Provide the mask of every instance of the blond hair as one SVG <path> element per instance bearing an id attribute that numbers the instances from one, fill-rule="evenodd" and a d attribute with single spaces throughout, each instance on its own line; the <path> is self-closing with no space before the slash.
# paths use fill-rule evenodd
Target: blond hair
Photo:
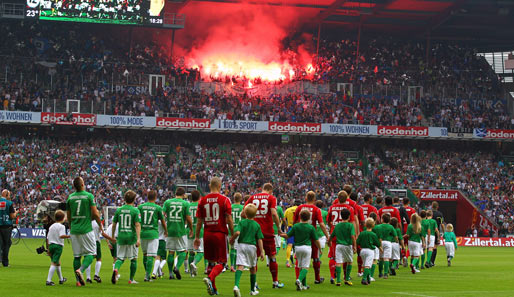
<path id="1" fill-rule="evenodd" d="M 414 213 L 411 217 L 410 223 L 413 227 L 413 230 L 415 234 L 421 233 L 421 217 L 416 213 Z"/>
<path id="2" fill-rule="evenodd" d="M 348 193 L 344 190 L 343 190 L 339 192 L 338 191 L 338 196 L 337 198 L 340 203 L 345 203 L 348 197 Z"/>
<path id="3" fill-rule="evenodd" d="M 310 202 L 315 201 L 316 199 L 316 195 L 314 191 L 310 191 L 308 192 L 307 192 L 306 196 L 306 200 Z"/>
<path id="4" fill-rule="evenodd" d="M 446 225 L 446 232 L 453 232 L 454 228 L 452 224 L 450 223 Z"/>
<path id="5" fill-rule="evenodd" d="M 365 221 L 365 223 L 364 223 L 366 228 L 368 229 L 372 229 L 375 225 L 375 221 L 371 218 L 367 218 Z"/>
<path id="6" fill-rule="evenodd" d="M 212 190 L 220 190 L 221 188 L 221 179 L 218 177 L 212 177 L 210 181 L 209 188 Z"/>
<path id="7" fill-rule="evenodd" d="M 244 208 L 245 213 L 248 219 L 252 219 L 256 216 L 257 210 L 257 208 L 255 204 L 249 203 Z"/>

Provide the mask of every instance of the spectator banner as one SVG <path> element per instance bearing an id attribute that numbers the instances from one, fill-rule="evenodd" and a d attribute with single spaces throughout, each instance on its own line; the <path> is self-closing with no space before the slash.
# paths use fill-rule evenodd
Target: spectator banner
<path id="1" fill-rule="evenodd" d="M 299 123 L 279 122 L 269 122 L 269 126 L 268 131 L 275 132 L 281 132 L 286 133 L 290 132 L 295 133 L 297 132 L 302 133 L 321 133 L 321 124 L 317 123 Z"/>
<path id="2" fill-rule="evenodd" d="M 46 238 L 46 231 L 45 229 L 35 228 L 15 228 L 12 230 L 11 237 L 14 238 L 19 238 L 17 237 L 26 238 Z"/>
<path id="3" fill-rule="evenodd" d="M 252 121 L 230 120 L 214 120 L 214 124 L 210 127 L 216 130 L 220 129 L 222 130 L 245 131 L 268 131 L 269 123 L 265 121 Z"/>
<path id="4" fill-rule="evenodd" d="M 428 130 L 428 136 L 431 137 L 448 137 L 448 129 L 444 127 L 429 127 Z"/>
<path id="5" fill-rule="evenodd" d="M 514 130 L 491 129 L 478 128 L 475 128 L 473 132 L 473 137 L 477 138 L 494 139 L 514 139 Z"/>
<path id="6" fill-rule="evenodd" d="M 119 116 L 101 115 L 97 115 L 97 126 L 113 126 L 136 127 L 156 127 L 156 117 L 149 117 L 143 116 L 139 117 L 133 116 Z"/>
<path id="7" fill-rule="evenodd" d="M 2 111 L 4 110 L 0 111 L 0 122 L 29 123 L 35 123 L 39 124 L 41 121 L 41 113 L 37 112 L 33 112 L 13 111 Z"/>
<path id="8" fill-rule="evenodd" d="M 486 237 L 457 237 L 457 245 L 467 247 L 514 247 L 514 238 L 506 238 Z"/>
<path id="9" fill-rule="evenodd" d="M 356 135 L 377 135 L 377 125 L 359 125 L 337 124 L 320 124 L 322 125 L 321 129 L 322 133 L 333 134 Z"/>
<path id="10" fill-rule="evenodd" d="M 48 124 L 66 125 L 89 126 L 93 126 L 97 124 L 97 116 L 93 114 L 64 113 L 59 113 L 41 112 L 41 123 Z"/>
<path id="11" fill-rule="evenodd" d="M 145 95 L 149 94 L 148 86 L 140 85 L 114 85 L 114 92 L 118 93 L 119 92 L 126 92 L 131 95 Z"/>
<path id="12" fill-rule="evenodd" d="M 242 95 L 246 94 L 250 96 L 258 96 L 269 97 L 275 95 L 304 94 L 321 94 L 330 92 L 330 88 L 329 84 L 316 84 L 306 81 L 291 82 L 293 83 L 275 85 L 261 84 L 254 85 L 250 87 L 246 86 L 241 83 L 234 84 L 230 83 L 214 82 L 195 82 L 195 90 L 203 92 L 208 94 L 217 93 L 236 95 Z"/>
<path id="13" fill-rule="evenodd" d="M 412 191 L 420 200 L 443 201 L 457 201 L 459 197 L 459 192 L 455 190 L 414 190 Z"/>
<path id="14" fill-rule="evenodd" d="M 185 128 L 202 129 L 206 129 L 211 128 L 211 123 L 209 119 L 196 119 L 178 118 L 174 118 L 156 117 L 156 127 L 171 128 Z"/>
<path id="15" fill-rule="evenodd" d="M 391 126 L 378 126 L 378 135 L 397 136 L 405 136 L 424 137 L 429 136 L 429 128 L 427 127 L 413 127 Z"/>

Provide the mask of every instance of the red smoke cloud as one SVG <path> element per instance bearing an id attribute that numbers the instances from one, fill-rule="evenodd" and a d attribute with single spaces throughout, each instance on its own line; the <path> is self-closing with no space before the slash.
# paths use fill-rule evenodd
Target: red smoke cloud
<path id="1" fill-rule="evenodd" d="M 243 3 L 234 4 L 218 3 L 195 2 L 191 1 L 181 12 L 186 14 L 187 18 L 186 28 L 179 33 L 177 42 L 181 49 L 187 66 L 200 68 L 203 79 L 214 78 L 224 79 L 226 75 L 244 77 L 251 80 L 258 78 L 269 81 L 274 81 L 291 79 L 302 71 L 312 71 L 312 56 L 304 45 L 297 46 L 293 51 L 286 50 L 282 44 L 284 39 L 299 26 L 302 16 L 301 9 L 291 7 L 258 5 Z"/>

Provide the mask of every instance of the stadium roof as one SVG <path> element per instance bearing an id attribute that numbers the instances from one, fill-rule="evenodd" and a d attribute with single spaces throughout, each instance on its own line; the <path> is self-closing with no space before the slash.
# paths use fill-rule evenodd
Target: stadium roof
<path id="1" fill-rule="evenodd" d="M 371 32 L 392 34 L 413 37 L 424 38 L 429 34 L 432 40 L 452 40 L 465 42 L 471 44 L 483 51 L 514 50 L 514 1 L 508 0 L 251 0 L 247 1 L 239 0 L 172 0 L 168 1 L 185 7 L 190 1 L 216 3 L 240 3 L 263 4 L 274 6 L 289 6 L 296 7 L 306 19 L 306 24 L 312 29 L 317 28 L 318 23 L 322 23 L 324 28 L 352 31 L 357 31 L 361 24 L 363 34 Z"/>

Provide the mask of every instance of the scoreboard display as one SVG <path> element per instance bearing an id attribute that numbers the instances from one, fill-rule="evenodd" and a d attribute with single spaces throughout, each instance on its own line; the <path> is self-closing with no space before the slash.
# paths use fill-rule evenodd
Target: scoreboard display
<path id="1" fill-rule="evenodd" d="M 25 14 L 25 18 L 30 18 L 53 21 L 63 21 L 110 24 L 150 26 L 162 27 L 164 10 L 165 0 L 27 0 Z"/>

